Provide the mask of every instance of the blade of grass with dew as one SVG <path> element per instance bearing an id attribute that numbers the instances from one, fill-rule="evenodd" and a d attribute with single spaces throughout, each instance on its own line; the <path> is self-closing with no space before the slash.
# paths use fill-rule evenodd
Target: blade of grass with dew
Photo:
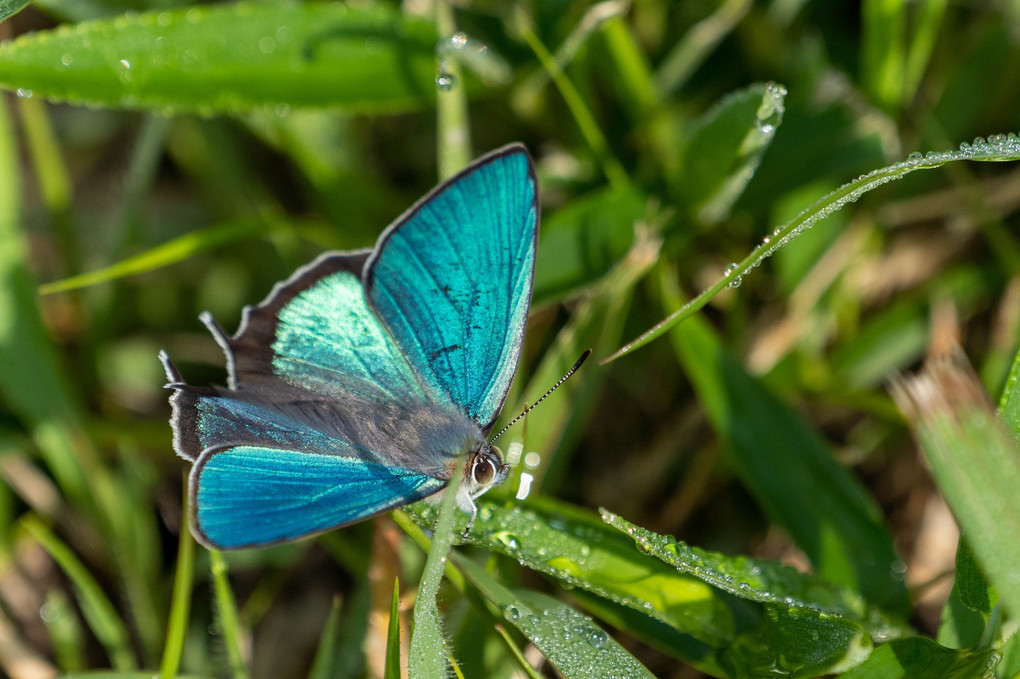
<path id="1" fill-rule="evenodd" d="M 166 638 L 160 666 L 159 679 L 173 679 L 177 674 L 183 653 L 185 638 L 187 634 L 194 573 L 195 543 L 187 526 L 182 523 L 179 530 L 177 557 L 169 618 L 166 628 Z M 188 485 L 184 482 L 182 498 L 182 516 L 188 516 Z"/>
<path id="2" fill-rule="evenodd" d="M 970 679 L 989 676 L 1000 658 L 992 648 L 962 649 L 958 650 L 946 648 L 929 639 L 920 637 L 911 637 L 892 641 L 875 648 L 864 662 L 846 673 L 840 675 L 840 679 L 912 679 L 916 677 L 927 679 Z"/>
<path id="3" fill-rule="evenodd" d="M 153 108 L 170 112 L 238 112 L 255 107 L 322 107 L 359 113 L 407 111 L 429 105 L 434 97 L 434 49 L 437 37 L 431 24 L 382 5 L 358 8 L 322 3 L 294 5 L 241 3 L 128 14 L 53 30 L 28 33 L 0 45 L 0 86 L 57 101 L 108 107 Z"/>
<path id="4" fill-rule="evenodd" d="M 249 674 L 242 658 L 241 647 L 241 633 L 235 600 L 229 581 L 227 564 L 221 552 L 214 550 L 208 550 L 214 589 L 217 621 L 228 662 L 232 679 L 248 679 Z"/>
<path id="5" fill-rule="evenodd" d="M 1017 490 L 1020 486 L 1020 452 L 1015 439 L 997 416 L 986 393 L 960 351 L 957 349 L 928 359 L 918 375 L 895 382 L 892 388 L 893 398 L 906 415 L 938 487 L 952 510 L 972 550 L 988 579 L 997 589 L 1007 610 L 1014 615 L 1020 614 L 1020 580 L 1016 576 L 1016 564 L 1020 562 L 1020 513 L 1015 511 Z"/>
<path id="6" fill-rule="evenodd" d="M 388 627 L 386 657 L 384 672 L 384 679 L 401 679 L 401 645 L 399 603 L 399 579 L 395 578 L 393 594 L 390 610 L 390 617 Z"/>
<path id="7" fill-rule="evenodd" d="M 76 276 L 40 285 L 38 289 L 40 294 L 49 294 L 87 287 L 145 273 L 183 261 L 197 254 L 266 233 L 280 225 L 259 219 L 225 223 L 197 232 L 187 234 L 106 267 Z"/>
<path id="8" fill-rule="evenodd" d="M 557 669 L 567 679 L 613 676 L 652 677 L 651 673 L 611 637 L 589 618 L 553 598 L 532 591 L 520 589 L 512 591 L 502 586 L 482 568 L 470 560 L 455 553 L 454 562 L 472 584 L 479 589 L 489 601 L 503 612 L 504 619 L 519 630 Z"/>
<path id="9" fill-rule="evenodd" d="M 461 473 L 453 475 L 444 492 L 427 557 L 414 608 L 409 654 L 409 674 L 417 679 L 445 679 L 447 675 L 447 656 L 437 602 L 437 598 L 454 532 L 456 505 L 456 495 L 461 482 Z M 458 463 L 453 469 L 461 469 L 462 465 Z"/>
<path id="10" fill-rule="evenodd" d="M 135 669 L 136 664 L 130 645 L 129 635 L 113 605 L 84 565 L 66 544 L 59 540 L 36 516 L 28 515 L 21 519 L 21 525 L 30 536 L 40 544 L 60 567 L 75 587 L 83 615 L 92 631 L 103 646 L 113 667 L 119 670 Z"/>
<path id="11" fill-rule="evenodd" d="M 466 94 L 462 79 L 461 65 L 458 59 L 438 56 L 438 78 L 448 78 L 444 86 L 437 85 L 436 103 L 438 147 L 438 171 L 440 180 L 445 180 L 453 176 L 470 162 L 472 156 L 469 143 L 470 137 Z M 434 6 L 437 33 L 440 40 L 452 40 L 456 30 L 456 25 L 452 6 L 445 2 L 436 2 Z"/>
<path id="12" fill-rule="evenodd" d="M 817 573 L 830 581 L 860 591 L 869 600 L 895 614 L 906 615 L 910 608 L 909 598 L 899 571 L 900 563 L 878 508 L 858 481 L 836 461 L 824 440 L 791 408 L 768 391 L 729 355 L 703 318 L 695 317 L 674 328 L 671 335 L 681 362 L 713 426 L 726 443 L 738 475 L 766 513 L 783 526 L 814 565 Z M 664 288 L 667 302 L 677 294 L 667 284 Z"/>
<path id="13" fill-rule="evenodd" d="M 1011 133 L 993 135 L 987 139 L 978 138 L 972 143 L 962 143 L 958 150 L 941 152 L 913 153 L 906 160 L 864 175 L 821 198 L 767 237 L 740 262 L 730 266 L 720 279 L 646 331 L 602 360 L 602 364 L 610 362 L 645 345 L 661 336 L 705 306 L 712 297 L 725 288 L 739 286 L 743 276 L 758 266 L 765 259 L 833 212 L 856 200 L 869 191 L 918 170 L 934 169 L 951 162 L 965 160 L 988 162 L 1014 161 L 1020 159 L 1020 137 Z"/>
<path id="14" fill-rule="evenodd" d="M 759 84 L 727 94 L 709 110 L 693 122 L 678 149 L 679 167 L 670 186 L 671 193 L 678 196 L 702 225 L 715 224 L 727 218 L 733 205 L 754 175 L 781 124 L 785 106 L 786 89 L 775 83 Z"/>

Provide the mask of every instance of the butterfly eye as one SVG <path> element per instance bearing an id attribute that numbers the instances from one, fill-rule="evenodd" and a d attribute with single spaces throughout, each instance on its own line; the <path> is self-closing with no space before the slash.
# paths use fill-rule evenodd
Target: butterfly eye
<path id="1" fill-rule="evenodd" d="M 472 467 L 472 479 L 479 485 L 485 487 L 491 485 L 496 475 L 496 469 L 492 462 L 488 459 L 482 458 L 477 459 Z"/>

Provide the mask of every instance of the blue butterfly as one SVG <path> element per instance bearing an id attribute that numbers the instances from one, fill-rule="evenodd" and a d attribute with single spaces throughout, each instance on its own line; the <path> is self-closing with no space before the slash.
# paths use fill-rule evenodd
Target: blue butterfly
<path id="1" fill-rule="evenodd" d="M 229 337 L 207 312 L 200 317 L 227 355 L 228 387 L 188 386 L 165 352 L 160 353 L 171 394 L 173 445 L 178 455 L 194 463 L 189 478 L 192 532 L 202 544 L 219 549 L 263 546 L 329 530 L 436 494 L 457 474 L 464 474 L 456 499 L 458 507 L 475 516 L 474 498 L 505 480 L 509 468 L 486 439 L 503 404 L 519 360 L 531 296 L 538 222 L 537 188 L 532 161 L 523 145 L 511 144 L 477 160 L 458 175 L 434 188 L 385 230 L 372 250 L 326 253 L 278 284 L 258 306 L 244 308 L 239 332 Z"/>

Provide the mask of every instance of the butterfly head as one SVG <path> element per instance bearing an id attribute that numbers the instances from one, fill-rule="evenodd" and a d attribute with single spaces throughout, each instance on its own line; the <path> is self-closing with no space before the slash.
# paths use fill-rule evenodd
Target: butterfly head
<path id="1" fill-rule="evenodd" d="M 509 471 L 509 465 L 504 462 L 501 452 L 498 448 L 489 444 L 483 444 L 479 450 L 469 457 L 465 465 L 461 491 L 472 499 L 476 498 L 492 487 L 501 485 L 506 479 Z"/>

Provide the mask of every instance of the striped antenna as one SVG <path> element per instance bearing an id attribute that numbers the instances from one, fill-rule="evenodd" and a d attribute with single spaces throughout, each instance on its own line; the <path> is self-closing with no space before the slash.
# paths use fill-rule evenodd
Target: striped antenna
<path id="1" fill-rule="evenodd" d="M 512 420 L 489 441 L 490 445 L 511 427 L 523 418 L 578 370 L 593 351 L 588 348 L 579 358 L 566 374 L 561 378 L 541 397 Z"/>

